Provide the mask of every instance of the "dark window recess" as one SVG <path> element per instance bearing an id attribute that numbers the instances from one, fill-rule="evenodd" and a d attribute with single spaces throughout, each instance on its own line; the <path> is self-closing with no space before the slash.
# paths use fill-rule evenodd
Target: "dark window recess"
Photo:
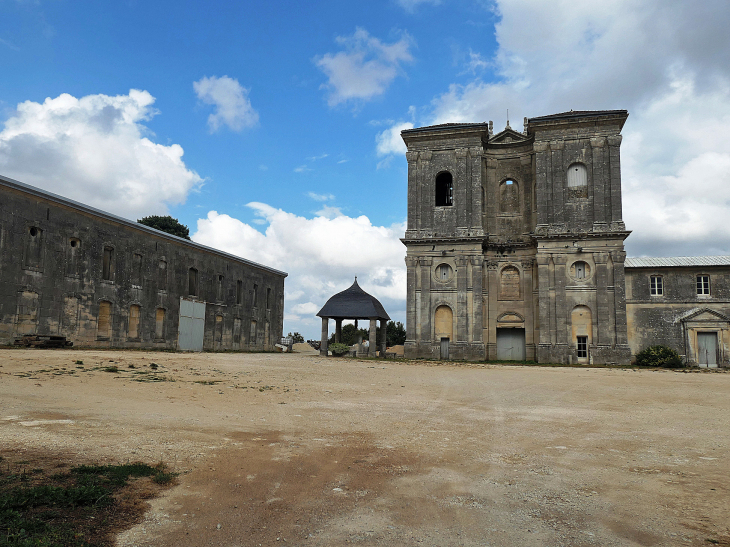
<path id="1" fill-rule="evenodd" d="M 132 284 L 136 286 L 142 286 L 142 255 L 134 252 L 132 259 Z"/>
<path id="2" fill-rule="evenodd" d="M 252 307 L 255 308 L 257 307 L 257 293 L 258 285 L 254 283 L 253 287 L 252 296 Z"/>
<path id="3" fill-rule="evenodd" d="M 110 281 L 113 280 L 114 270 L 114 249 L 111 247 L 104 247 L 103 254 L 102 279 Z"/>
<path id="4" fill-rule="evenodd" d="M 267 310 L 270 309 L 271 292 L 271 288 L 267 288 L 266 299 L 266 308 Z"/>
<path id="5" fill-rule="evenodd" d="M 25 267 L 28 268 L 40 270 L 42 266 L 42 260 L 43 230 L 37 227 L 30 227 L 28 230 L 28 236 L 26 248 Z"/>
<path id="6" fill-rule="evenodd" d="M 451 173 L 447 172 L 443 172 L 436 176 L 436 206 L 451 206 L 453 203 L 453 181 Z"/>
<path id="7" fill-rule="evenodd" d="M 710 275 L 698 275 L 696 278 L 696 287 L 698 295 L 710 295 Z"/>
<path id="8" fill-rule="evenodd" d="M 243 285 L 243 284 L 242 280 L 237 280 L 236 289 L 236 304 L 239 305 L 242 303 Z"/>
<path id="9" fill-rule="evenodd" d="M 577 358 L 588 358 L 588 349 L 587 336 L 577 336 Z"/>
<path id="10" fill-rule="evenodd" d="M 80 240 L 71 237 L 66 252 L 67 256 L 66 265 L 66 274 L 70 276 L 74 276 L 78 275 L 79 266 L 78 265 L 80 250 Z"/>
<path id="11" fill-rule="evenodd" d="M 224 276 L 222 275 L 218 275 L 217 278 L 217 284 L 216 297 L 218 301 L 222 301 L 223 300 L 224 284 Z"/>
<path id="12" fill-rule="evenodd" d="M 167 262 L 164 260 L 160 260 L 158 264 L 158 290 L 163 291 L 167 291 Z"/>
<path id="13" fill-rule="evenodd" d="M 190 268 L 188 278 L 188 294 L 192 296 L 198 296 L 198 270 L 194 268 Z"/>

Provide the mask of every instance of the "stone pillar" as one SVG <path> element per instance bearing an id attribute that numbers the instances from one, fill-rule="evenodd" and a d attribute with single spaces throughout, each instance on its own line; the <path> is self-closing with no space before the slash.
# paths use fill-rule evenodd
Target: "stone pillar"
<path id="1" fill-rule="evenodd" d="M 614 275 L 614 303 L 616 344 L 618 346 L 628 346 L 627 333 L 627 322 L 625 296 L 625 282 L 624 263 L 626 256 L 625 251 L 613 251 L 612 255 L 614 267 L 613 271 Z"/>
<path id="2" fill-rule="evenodd" d="M 472 269 L 472 282 L 473 288 L 472 292 L 473 308 L 473 318 L 471 326 L 472 332 L 472 339 L 475 344 L 483 343 L 483 327 L 482 304 L 482 286 L 483 272 L 482 268 L 483 258 L 482 256 L 471 257 Z"/>
<path id="3" fill-rule="evenodd" d="M 483 207 L 482 198 L 482 148 L 474 147 L 469 149 L 469 155 L 467 159 L 470 167 L 471 176 L 468 182 L 472 188 L 471 209 L 471 219 L 470 228 L 472 231 L 472 235 L 479 236 L 483 235 L 482 214 Z"/>
<path id="4" fill-rule="evenodd" d="M 563 160 L 564 140 L 550 141 L 551 159 L 550 171 L 548 177 L 548 182 L 551 188 L 552 194 L 552 202 L 550 206 L 552 213 L 552 223 L 566 223 L 564 191 L 567 175 Z"/>
<path id="5" fill-rule="evenodd" d="M 611 208 L 610 215 L 610 219 L 612 223 L 622 223 L 622 217 L 621 179 L 620 166 L 620 147 L 622 140 L 622 135 L 615 135 L 607 137 L 610 168 L 610 204 Z"/>
<path id="6" fill-rule="evenodd" d="M 456 168 L 453 174 L 453 200 L 456 216 L 456 229 L 470 227 L 470 212 L 469 205 L 471 201 L 470 191 L 471 185 L 469 174 L 467 155 L 468 148 L 457 148 L 455 151 L 455 164 Z"/>
<path id="7" fill-rule="evenodd" d="M 558 349 L 558 356 L 561 357 L 562 362 L 567 362 L 569 341 L 568 338 L 568 314 L 565 289 L 566 283 L 566 267 L 567 257 L 564 255 L 554 255 L 553 258 L 555 265 L 555 280 L 556 314 L 555 320 L 556 330 L 556 346 L 563 346 Z"/>
<path id="8" fill-rule="evenodd" d="M 468 259 L 462 256 L 458 256 L 454 259 L 457 266 L 457 296 L 456 301 L 457 308 L 454 312 L 457 318 L 457 327 L 454 337 L 455 341 L 468 341 L 468 331 L 467 294 L 467 265 Z"/>
<path id="9" fill-rule="evenodd" d="M 418 189 L 419 188 L 418 171 L 418 164 L 419 152 L 406 152 L 406 157 L 408 164 L 408 185 L 407 208 L 407 237 L 414 237 L 420 228 Z"/>
<path id="10" fill-rule="evenodd" d="M 596 335 L 594 339 L 597 346 L 611 346 L 611 340 L 610 326 L 611 322 L 608 301 L 609 296 L 608 289 L 606 265 L 608 258 L 608 253 L 594 253 L 593 257 L 596 267 L 595 279 L 596 289 L 596 316 L 594 319 L 594 330 Z"/>
<path id="11" fill-rule="evenodd" d="M 419 341 L 422 357 L 427 356 L 422 354 L 428 346 L 429 357 L 430 355 L 430 347 L 432 343 L 431 324 L 431 298 L 430 294 L 431 278 L 431 269 L 432 257 L 425 257 L 420 259 L 421 265 L 421 304 L 419 312 L 421 317 L 421 337 Z"/>
<path id="12" fill-rule="evenodd" d="M 605 155 L 605 147 L 606 141 L 605 137 L 590 138 L 592 153 L 593 214 L 594 231 L 599 230 L 605 230 L 605 225 L 607 221 L 605 202 L 605 194 L 608 189 L 610 194 L 611 183 L 610 178 L 606 176 L 607 172 L 607 163 Z"/>
<path id="13" fill-rule="evenodd" d="M 551 216 L 551 190 L 548 185 L 548 179 L 547 175 L 550 168 L 549 155 L 550 146 L 548 142 L 535 142 L 533 148 L 535 152 L 535 162 L 536 176 L 535 180 L 536 188 L 537 225 L 546 227 L 551 221 L 550 214 Z"/>
<path id="14" fill-rule="evenodd" d="M 525 338 L 526 346 L 534 349 L 536 341 L 534 337 L 533 290 L 533 281 L 532 277 L 533 269 L 533 259 L 523 259 L 521 262 L 522 269 L 521 280 L 521 287 L 522 297 L 524 304 L 524 314 Z M 535 355 L 529 356 L 525 355 L 527 360 L 534 359 Z"/>
<path id="15" fill-rule="evenodd" d="M 320 348 L 320 355 L 326 357 L 328 354 L 328 323 L 329 319 L 326 317 L 322 317 L 321 343 Z"/>
<path id="16" fill-rule="evenodd" d="M 377 318 L 370 318 L 369 341 L 369 348 L 368 355 L 375 358 L 377 350 Z"/>
<path id="17" fill-rule="evenodd" d="M 490 360 L 496 359 L 496 324 L 498 308 L 499 282 L 498 275 L 498 262 L 494 260 L 487 261 L 488 285 L 489 289 L 488 296 L 488 331 L 486 343 L 487 347 L 487 359 Z"/>
<path id="18" fill-rule="evenodd" d="M 435 174 L 431 174 L 431 165 L 432 151 L 428 150 L 424 150 L 419 153 L 417 184 L 418 199 L 417 203 L 419 228 L 421 230 L 433 230 L 434 222 L 435 188 Z"/>
<path id="19" fill-rule="evenodd" d="M 539 338 L 539 343 L 541 347 L 547 348 L 551 346 L 550 325 L 550 312 L 551 308 L 550 295 L 550 282 L 549 269 L 550 255 L 537 255 L 536 259 L 538 264 L 538 289 L 539 321 L 540 325 Z"/>
<path id="20" fill-rule="evenodd" d="M 387 332 L 387 320 L 381 319 L 380 322 L 380 330 L 381 328 L 380 337 L 380 342 L 379 349 L 381 357 L 386 358 Z"/>
<path id="21" fill-rule="evenodd" d="M 336 319 L 335 322 L 336 322 L 335 339 L 335 343 L 340 343 L 341 341 L 342 321 L 342 319 Z"/>
<path id="22" fill-rule="evenodd" d="M 407 299 L 406 303 L 407 307 L 406 316 L 406 342 L 416 342 L 416 327 L 418 312 L 416 305 L 416 277 L 417 258 L 407 256 L 405 260 L 407 268 Z"/>

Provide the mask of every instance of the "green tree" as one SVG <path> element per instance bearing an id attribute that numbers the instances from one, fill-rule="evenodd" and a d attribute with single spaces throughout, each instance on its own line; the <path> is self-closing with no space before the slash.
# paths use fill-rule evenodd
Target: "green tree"
<path id="1" fill-rule="evenodd" d="M 341 338 L 340 342 L 349 346 L 356 344 L 360 335 L 364 341 L 369 340 L 369 331 L 364 328 L 357 329 L 353 324 L 342 325 Z M 333 332 L 328 342 L 329 344 L 334 343 L 335 334 Z"/>
<path id="2" fill-rule="evenodd" d="M 293 343 L 304 343 L 305 341 L 303 335 L 302 335 L 298 332 L 294 332 L 293 335 L 290 331 L 287 336 L 288 337 L 292 338 Z"/>
<path id="3" fill-rule="evenodd" d="M 137 222 L 147 226 L 185 239 L 190 240 L 188 227 L 182 224 L 176 219 L 170 216 L 161 216 L 154 215 L 145 217 Z"/>
<path id="4" fill-rule="evenodd" d="M 391 347 L 397 345 L 403 345 L 406 340 L 406 331 L 402 322 L 387 321 L 386 330 L 386 346 Z"/>

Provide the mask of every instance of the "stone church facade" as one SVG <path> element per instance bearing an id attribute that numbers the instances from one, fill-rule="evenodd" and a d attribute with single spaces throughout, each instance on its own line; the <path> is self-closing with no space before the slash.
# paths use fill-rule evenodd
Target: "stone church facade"
<path id="1" fill-rule="evenodd" d="M 407 248 L 407 357 L 479 360 L 506 359 L 572 363 L 625 363 L 632 357 L 627 335 L 624 265 L 624 240 L 629 234 L 622 219 L 620 155 L 621 131 L 629 113 L 624 110 L 572 112 L 526 119 L 522 133 L 508 127 L 494 135 L 491 122 L 447 124 L 404 130 L 401 134 L 407 146 L 408 174 L 408 225 L 403 242 Z"/>

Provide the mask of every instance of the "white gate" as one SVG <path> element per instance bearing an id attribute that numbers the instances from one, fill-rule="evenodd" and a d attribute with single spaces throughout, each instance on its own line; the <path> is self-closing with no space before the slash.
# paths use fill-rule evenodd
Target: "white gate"
<path id="1" fill-rule="evenodd" d="M 697 332 L 698 352 L 698 363 L 700 367 L 705 367 L 712 368 L 717 367 L 717 333 L 711 332 Z"/>
<path id="2" fill-rule="evenodd" d="M 516 328 L 497 328 L 497 360 L 512 360 L 521 361 L 525 360 L 525 330 Z"/>
<path id="3" fill-rule="evenodd" d="M 178 349 L 184 351 L 202 351 L 203 346 L 205 315 L 205 303 L 185 299 L 181 297 L 180 302 L 179 327 L 178 336 Z"/>

